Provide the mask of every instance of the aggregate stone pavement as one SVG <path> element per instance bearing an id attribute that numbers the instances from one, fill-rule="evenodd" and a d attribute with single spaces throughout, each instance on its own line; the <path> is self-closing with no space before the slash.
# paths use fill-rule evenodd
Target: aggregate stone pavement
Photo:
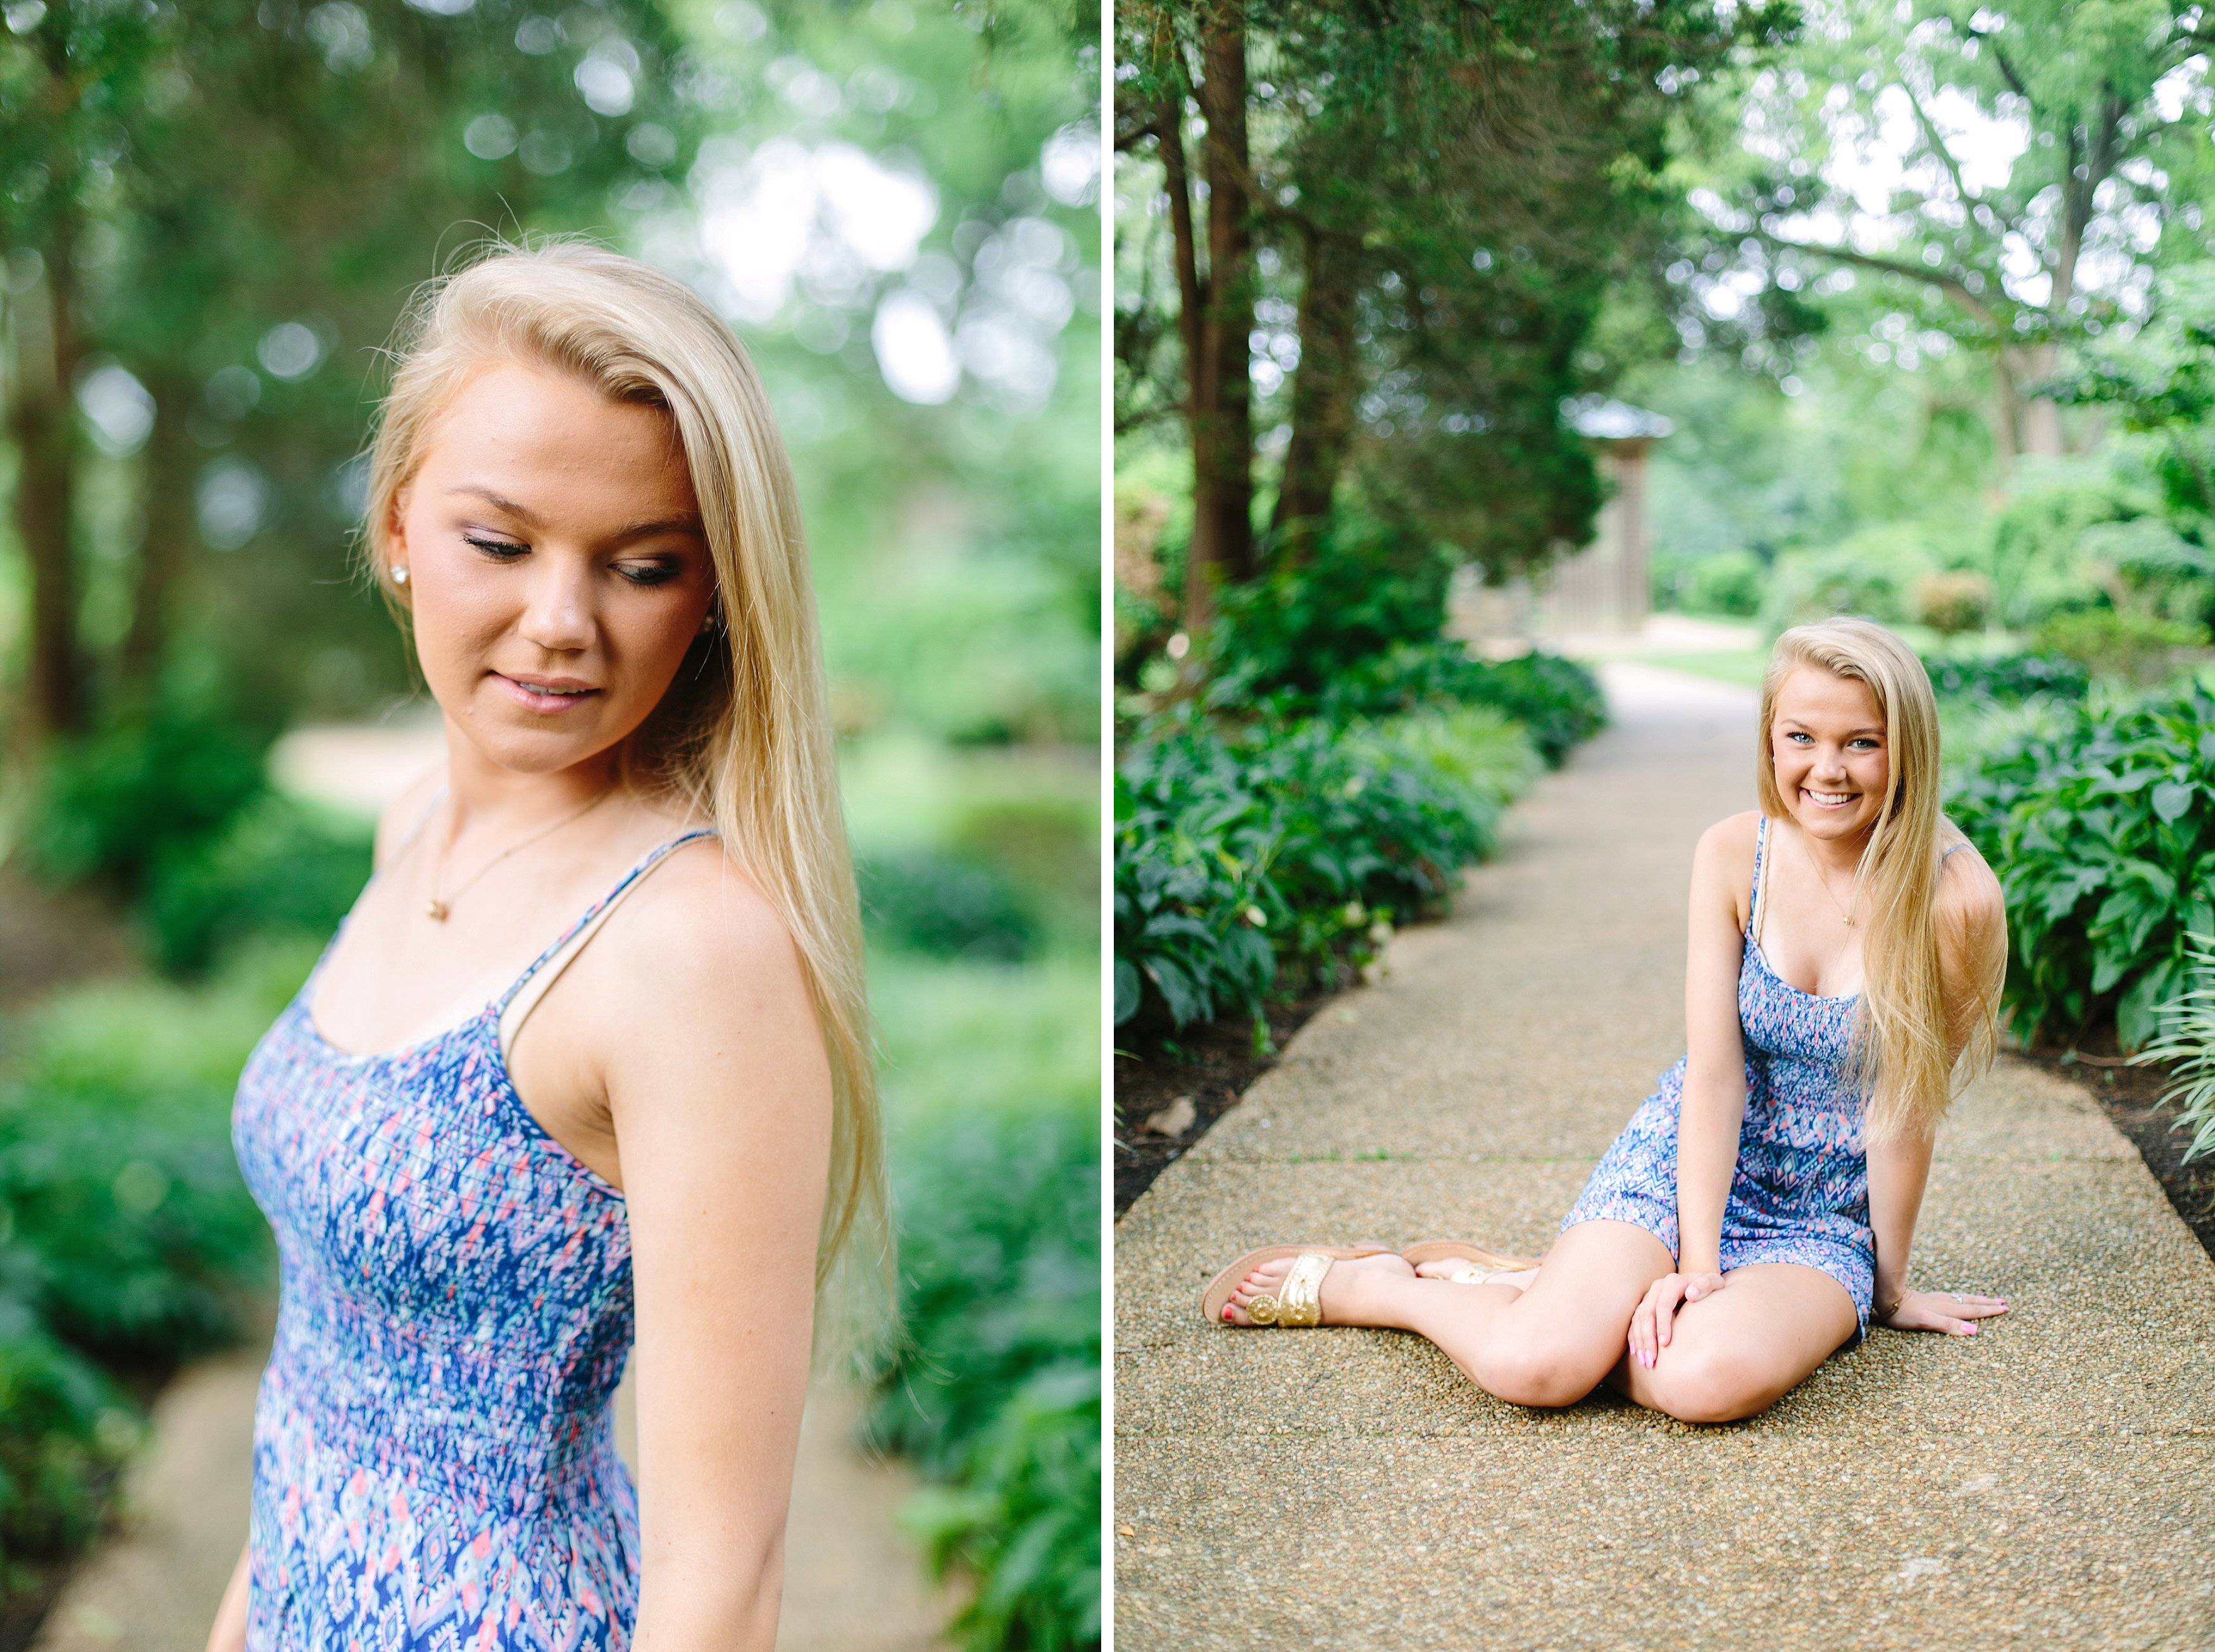
<path id="1" fill-rule="evenodd" d="M 1451 921 L 1399 937 L 1384 980 L 1325 1007 L 1236 1108 L 1132 1207 L 1116 1233 L 1115 1640 L 1124 1652 L 1167 1647 L 1887 1649 L 1934 1646 L 2215 1649 L 2215 1269 L 2128 1144 L 2074 1085 L 2007 1058 L 1957 1104 L 1942 1136 L 1916 1243 L 1917 1285 L 2004 1294 L 2013 1310 L 1973 1340 L 1872 1331 L 1763 1416 L 1726 1427 L 1690 1428 L 1604 1394 L 1560 1412 L 1526 1411 L 1485 1396 L 1421 1339 L 1381 1331 L 1230 1332 L 1199 1319 L 1198 1292 L 1222 1263 L 1258 1243 L 1464 1237 L 1531 1253 L 1544 1248 L 1599 1154 L 1682 1048 L 1683 943 L 1690 847 L 1706 824 L 1752 803 L 1753 696 L 1647 666 L 1605 667 L 1614 723 L 1518 808 L 1502 857 L 1473 875 Z"/>

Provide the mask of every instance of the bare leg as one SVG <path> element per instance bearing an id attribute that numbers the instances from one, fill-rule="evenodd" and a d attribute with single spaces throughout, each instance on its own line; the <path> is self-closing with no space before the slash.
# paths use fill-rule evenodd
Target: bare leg
<path id="1" fill-rule="evenodd" d="M 1816 1268 L 1791 1264 L 1759 1264 L 1726 1273 L 1723 1290 L 1679 1308 L 1668 1342 L 1650 1370 L 1623 1359 L 1612 1374 L 1614 1384 L 1637 1403 L 1690 1422 L 1735 1421 L 1765 1410 L 1819 1366 L 1858 1327 L 1855 1305 L 1843 1284 Z"/>
<path id="2" fill-rule="evenodd" d="M 1396 1256 L 1335 1263 L 1323 1281 L 1321 1299 L 1323 1323 L 1397 1329 L 1421 1335 L 1441 1348 L 1465 1375 L 1500 1399 L 1524 1405 L 1552 1407 L 1574 1403 L 1597 1385 L 1625 1355 L 1630 1316 L 1653 1281 L 1674 1267 L 1666 1248 L 1651 1233 L 1631 1224 L 1602 1221 L 1577 1224 L 1562 1235 L 1537 1271 L 1525 1289 L 1511 1284 L 1462 1285 L 1417 1275 Z M 1234 1294 L 1229 1313 L 1234 1323 L 1245 1323 L 1244 1303 L 1275 1286 L 1291 1264 L 1288 1260 L 1262 1265 Z"/>

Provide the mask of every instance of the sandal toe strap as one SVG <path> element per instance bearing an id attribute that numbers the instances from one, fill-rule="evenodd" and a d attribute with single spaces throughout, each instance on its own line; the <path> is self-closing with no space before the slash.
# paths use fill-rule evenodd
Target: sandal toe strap
<path id="1" fill-rule="evenodd" d="M 1246 1305 L 1247 1317 L 1255 1324 L 1296 1328 L 1312 1327 L 1321 1323 L 1320 1289 L 1322 1280 L 1333 1265 L 1333 1257 L 1311 1252 L 1301 1254 L 1282 1279 L 1276 1294 L 1258 1296 Z"/>

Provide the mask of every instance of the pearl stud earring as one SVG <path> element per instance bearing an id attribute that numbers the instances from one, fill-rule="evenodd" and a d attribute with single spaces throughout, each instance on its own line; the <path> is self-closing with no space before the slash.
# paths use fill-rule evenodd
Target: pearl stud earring
<path id="1" fill-rule="evenodd" d="M 394 586 L 405 586 L 408 581 L 408 569 L 403 566 L 396 566 L 390 571 L 390 577 Z"/>

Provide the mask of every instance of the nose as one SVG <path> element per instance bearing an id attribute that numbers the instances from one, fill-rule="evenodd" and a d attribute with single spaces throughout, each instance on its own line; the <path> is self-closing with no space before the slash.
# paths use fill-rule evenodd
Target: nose
<path id="1" fill-rule="evenodd" d="M 577 653 L 590 648 L 597 633 L 591 598 L 590 572 L 580 560 L 543 555 L 531 570 L 526 604 L 518 626 L 518 634 L 530 642 L 550 653 Z"/>

